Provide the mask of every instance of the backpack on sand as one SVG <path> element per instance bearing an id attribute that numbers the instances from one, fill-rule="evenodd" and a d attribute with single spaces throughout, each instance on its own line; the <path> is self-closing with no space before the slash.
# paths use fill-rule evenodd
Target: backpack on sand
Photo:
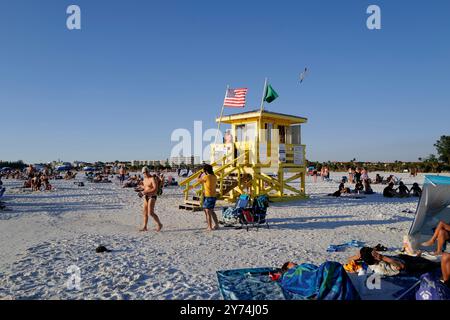
<path id="1" fill-rule="evenodd" d="M 421 280 L 420 286 L 416 293 L 416 300 L 450 300 L 450 288 L 440 281 L 440 276 L 439 272 L 435 273 L 427 273 L 421 276 L 420 280 Z"/>

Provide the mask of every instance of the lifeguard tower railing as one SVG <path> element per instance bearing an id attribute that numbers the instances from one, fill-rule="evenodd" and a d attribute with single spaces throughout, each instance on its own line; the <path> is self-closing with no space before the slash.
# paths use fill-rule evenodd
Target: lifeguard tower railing
<path id="1" fill-rule="evenodd" d="M 285 144 L 269 151 L 256 148 L 257 144 L 251 141 L 242 141 L 225 144 L 211 144 L 211 150 L 212 160 L 211 164 L 218 179 L 217 194 L 218 199 L 233 201 L 241 194 L 247 193 L 253 198 L 261 194 L 267 194 L 272 201 L 278 201 L 300 199 L 306 198 L 304 185 L 306 169 L 305 152 L 305 145 Z M 200 206 L 203 200 L 203 186 L 198 180 L 202 172 L 200 170 L 181 182 L 180 186 L 184 187 L 185 204 Z M 294 182 L 300 180 L 297 188 Z M 193 195 L 193 200 L 189 199 Z"/>
<path id="2" fill-rule="evenodd" d="M 239 168 L 236 164 L 242 161 L 246 162 L 245 158 L 248 158 L 248 152 L 245 152 L 236 158 L 233 158 L 231 154 L 222 156 L 221 158 L 210 164 L 213 166 L 215 174 L 218 178 L 217 195 L 218 199 L 224 199 L 230 190 L 235 187 L 235 184 L 229 185 L 231 179 L 226 179 L 234 173 L 238 173 L 239 177 Z M 200 170 L 195 173 L 178 184 L 184 188 L 183 192 L 186 205 L 187 204 L 196 205 L 201 205 L 203 201 L 203 184 L 198 180 L 202 174 L 202 170 Z M 189 200 L 191 196 L 193 196 L 193 200 Z"/>

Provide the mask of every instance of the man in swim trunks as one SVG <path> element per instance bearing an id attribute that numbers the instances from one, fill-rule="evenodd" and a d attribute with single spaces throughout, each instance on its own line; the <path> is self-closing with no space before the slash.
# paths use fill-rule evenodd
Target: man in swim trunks
<path id="1" fill-rule="evenodd" d="M 217 178 L 214 173 L 212 166 L 208 164 L 204 164 L 203 169 L 203 174 L 197 179 L 203 184 L 204 190 L 204 200 L 203 205 L 207 222 L 207 230 L 210 231 L 219 229 L 219 224 L 217 216 L 214 210 L 217 198 L 216 197 Z"/>
<path id="2" fill-rule="evenodd" d="M 119 170 L 119 179 L 122 186 L 125 180 L 125 176 L 126 174 L 124 166 L 121 166 Z"/>
<path id="3" fill-rule="evenodd" d="M 158 216 L 154 212 L 156 200 L 157 200 L 158 183 L 159 183 L 155 176 L 151 175 L 148 168 L 145 167 L 141 170 L 144 176 L 143 185 L 143 197 L 144 201 L 143 210 L 144 221 L 143 228 L 139 231 L 147 231 L 148 217 L 151 216 L 157 225 L 156 230 L 158 232 L 160 231 L 163 225 L 161 223 Z"/>

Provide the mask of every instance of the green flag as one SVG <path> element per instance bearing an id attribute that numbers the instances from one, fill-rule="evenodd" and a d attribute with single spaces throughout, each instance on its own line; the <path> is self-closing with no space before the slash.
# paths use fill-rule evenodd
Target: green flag
<path id="1" fill-rule="evenodd" d="M 266 89 L 264 100 L 265 101 L 269 103 L 270 103 L 275 100 L 278 96 L 278 95 L 274 89 L 273 89 L 271 85 L 268 85 Z"/>

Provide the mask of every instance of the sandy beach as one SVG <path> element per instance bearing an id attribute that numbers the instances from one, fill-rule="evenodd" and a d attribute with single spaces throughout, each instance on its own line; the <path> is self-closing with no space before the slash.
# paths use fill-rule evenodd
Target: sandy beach
<path id="1" fill-rule="evenodd" d="M 354 249 L 331 253 L 325 251 L 330 244 L 340 244 L 352 240 L 357 240 L 373 246 L 380 243 L 394 251 L 401 248 L 402 238 L 409 230 L 419 198 L 386 199 L 381 196 L 383 185 L 372 185 L 377 194 L 367 196 L 363 199 L 337 198 L 326 196 L 337 189 L 340 178 L 346 174 L 332 172 L 331 177 L 334 181 L 313 183 L 311 177 L 307 177 L 306 190 L 310 196 L 308 200 L 271 204 L 268 213 L 270 227 L 247 231 L 224 228 L 214 232 L 205 232 L 205 217 L 203 213 L 178 210 L 178 206 L 182 201 L 182 190 L 177 187 L 166 187 L 162 196 L 158 198 L 156 211 L 165 227 L 159 234 L 153 231 L 154 226 L 146 233 L 137 232 L 141 221 L 141 200 L 132 189 L 121 188 L 116 178 L 109 184 L 88 183 L 82 176 L 76 180 L 85 182 L 85 187 L 78 187 L 73 181 L 53 180 L 54 190 L 45 192 L 34 192 L 21 190 L 22 181 L 3 180 L 7 190 L 3 200 L 9 210 L 0 212 L 0 299 L 221 299 L 217 284 L 216 271 L 236 268 L 269 266 L 276 267 L 289 260 L 319 264 L 327 260 L 344 262 Z M 81 270 L 80 290 L 68 290 L 67 285 L 70 276 L 67 269 L 74 264 Z M 396 174 L 409 186 L 414 182 L 423 183 L 423 174 L 413 178 L 406 174 Z M 94 251 L 98 245 L 104 245 L 113 252 L 99 254 Z M 227 203 L 219 203 L 217 210 L 220 219 L 221 207 Z"/>

